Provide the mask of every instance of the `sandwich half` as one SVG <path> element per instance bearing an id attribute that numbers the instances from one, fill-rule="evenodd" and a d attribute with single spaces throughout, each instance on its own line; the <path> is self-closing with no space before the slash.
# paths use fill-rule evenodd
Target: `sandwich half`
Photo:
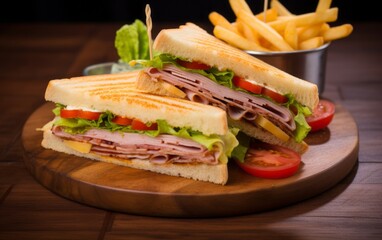
<path id="1" fill-rule="evenodd" d="M 45 99 L 56 104 L 54 119 L 43 127 L 43 135 L 42 146 L 48 149 L 91 159 L 164 174 L 225 185 L 228 177 L 227 161 L 238 142 L 235 136 L 228 127 L 226 113 L 222 109 L 185 100 L 176 98 L 158 96 L 140 92 L 135 88 L 138 71 L 125 73 L 78 77 L 63 79 L 51 80 L 46 88 Z"/>
<path id="2" fill-rule="evenodd" d="M 295 77 L 219 40 L 195 24 L 189 23 L 174 29 L 165 29 L 160 31 L 153 44 L 156 55 L 151 61 L 141 61 L 147 67 L 137 80 L 137 88 L 143 91 L 174 96 L 209 105 L 216 106 L 226 111 L 230 126 L 236 127 L 249 136 L 268 143 L 283 146 L 302 154 L 307 150 L 308 146 L 303 140 L 311 129 L 305 119 L 317 105 L 319 100 L 318 89 L 316 85 L 304 80 Z M 162 84 L 175 86 L 178 91 L 166 91 Z"/>

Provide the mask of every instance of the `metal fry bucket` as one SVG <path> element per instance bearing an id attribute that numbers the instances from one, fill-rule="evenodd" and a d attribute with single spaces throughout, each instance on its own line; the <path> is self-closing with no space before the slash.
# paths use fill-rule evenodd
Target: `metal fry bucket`
<path id="1" fill-rule="evenodd" d="M 310 50 L 299 50 L 288 52 L 269 52 L 247 51 L 246 52 L 251 55 L 288 73 L 302 79 L 313 83 L 317 85 L 320 95 L 324 91 L 325 83 L 326 68 L 327 56 L 327 50 L 330 44 L 331 43 L 327 43 L 318 48 Z"/>

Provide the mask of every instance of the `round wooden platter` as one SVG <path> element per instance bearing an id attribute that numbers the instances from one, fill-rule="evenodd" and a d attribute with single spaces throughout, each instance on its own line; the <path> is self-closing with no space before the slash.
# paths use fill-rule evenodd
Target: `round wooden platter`
<path id="1" fill-rule="evenodd" d="M 232 160 L 229 164 L 229 180 L 225 186 L 177 177 L 169 176 L 91 160 L 49 150 L 41 148 L 42 132 L 37 130 L 53 118 L 52 110 L 54 105 L 50 103 L 46 103 L 36 110 L 29 118 L 25 124 L 22 135 L 25 154 L 25 163 L 28 169 L 38 182 L 50 190 L 64 197 L 84 204 L 109 210 L 141 215 L 171 217 L 213 217 L 230 216 L 255 213 L 283 207 L 306 199 L 321 193 L 336 184 L 349 173 L 357 161 L 359 142 L 357 125 L 349 112 L 340 105 L 336 105 L 336 114 L 328 129 L 309 135 L 307 141 L 310 145 L 309 149 L 302 157 L 303 165 L 297 174 L 288 178 L 275 180 L 257 178 L 245 173 L 236 166 Z"/>

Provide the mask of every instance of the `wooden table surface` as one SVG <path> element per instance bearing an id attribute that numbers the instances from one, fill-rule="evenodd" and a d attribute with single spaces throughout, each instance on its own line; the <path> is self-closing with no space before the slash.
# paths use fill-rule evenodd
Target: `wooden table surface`
<path id="1" fill-rule="evenodd" d="M 382 233 L 382 119 L 381 105 L 382 101 L 382 66 L 381 23 L 354 23 L 354 31 L 351 36 L 331 44 L 328 55 L 326 85 L 323 97 L 328 98 L 345 107 L 355 119 L 359 129 L 360 147 L 358 162 L 350 174 L 332 188 L 317 196 L 293 205 L 271 211 L 234 217 L 212 218 L 160 218 L 125 214 L 94 208 L 71 201 L 55 194 L 40 185 L 29 173 L 24 166 L 21 133 L 25 122 L 32 112 L 44 103 L 44 93 L 48 80 L 81 75 L 84 68 L 88 65 L 116 60 L 117 56 L 113 44 L 115 32 L 123 23 L 112 23 L 104 24 L 84 23 L 82 24 L 0 24 L 0 106 L 3 112 L 0 116 L 0 239 L 251 239 L 256 237 L 260 239 L 381 239 Z M 158 23 L 154 28 L 154 33 L 163 27 Z M 178 26 L 174 23 L 162 26 Z"/>

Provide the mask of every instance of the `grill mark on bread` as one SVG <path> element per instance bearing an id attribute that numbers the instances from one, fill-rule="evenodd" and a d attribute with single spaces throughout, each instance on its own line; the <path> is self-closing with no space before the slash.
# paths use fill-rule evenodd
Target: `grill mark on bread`
<path id="1" fill-rule="evenodd" d="M 161 100 L 161 98 L 157 98 L 153 96 L 145 94 L 133 93 L 123 93 L 119 94 L 114 92 L 111 94 L 103 94 L 99 96 L 102 99 L 107 100 L 111 100 L 121 102 L 126 102 L 129 104 L 138 104 L 143 106 L 157 109 L 165 107 L 171 108 L 170 109 L 179 111 L 180 110 L 185 111 L 185 110 L 189 111 L 194 110 L 201 110 L 203 109 L 198 107 L 201 105 L 191 104 L 192 102 L 187 101 L 187 105 L 193 105 L 189 107 L 182 104 L 178 104 L 178 102 L 183 103 L 187 100 L 181 101 L 170 99 L 166 99 L 166 101 Z"/>

